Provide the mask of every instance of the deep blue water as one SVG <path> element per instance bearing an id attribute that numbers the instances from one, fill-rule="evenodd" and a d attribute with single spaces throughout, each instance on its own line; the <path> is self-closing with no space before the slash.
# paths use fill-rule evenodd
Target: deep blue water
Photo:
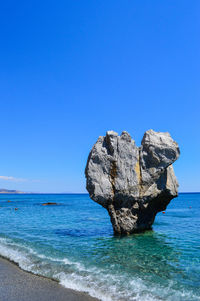
<path id="1" fill-rule="evenodd" d="M 171 300 L 175 301 L 182 300 L 187 301 L 200 300 L 200 194 L 180 194 L 178 198 L 172 200 L 165 213 L 158 213 L 153 227 L 153 231 L 121 238 L 113 236 L 112 228 L 106 210 L 91 200 L 88 195 L 52 195 L 0 195 L 0 254 L 18 263 L 21 268 L 42 275 L 59 280 L 61 284 L 69 288 L 84 291 L 103 300 Z M 59 206 L 42 206 L 46 202 L 58 202 Z"/>

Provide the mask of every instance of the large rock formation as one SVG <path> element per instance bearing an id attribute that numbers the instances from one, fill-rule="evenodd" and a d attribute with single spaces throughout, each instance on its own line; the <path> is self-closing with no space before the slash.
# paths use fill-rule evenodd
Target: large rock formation
<path id="1" fill-rule="evenodd" d="M 136 146 L 134 141 L 128 133 L 124 131 L 120 137 L 115 131 L 108 131 L 105 137 L 100 136 L 90 152 L 86 166 L 85 173 L 87 180 L 87 189 L 92 199 L 107 209 L 110 216 L 115 234 L 126 234 L 143 231 L 151 228 L 157 213 L 164 210 L 171 200 L 178 195 L 178 183 L 174 174 L 172 163 L 178 159 L 180 153 L 178 145 L 171 137 L 169 133 L 157 132 L 150 130 L 144 133 L 140 148 Z"/>

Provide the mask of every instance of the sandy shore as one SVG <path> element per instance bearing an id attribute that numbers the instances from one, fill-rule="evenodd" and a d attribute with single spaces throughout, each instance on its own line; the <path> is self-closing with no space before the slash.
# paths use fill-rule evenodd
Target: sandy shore
<path id="1" fill-rule="evenodd" d="M 0 258 L 0 301 L 93 301 L 97 300 L 84 293 L 79 292 L 64 288 L 55 281 L 42 277 L 31 274 L 22 270 L 16 265 L 6 260 L 7 259 Z"/>

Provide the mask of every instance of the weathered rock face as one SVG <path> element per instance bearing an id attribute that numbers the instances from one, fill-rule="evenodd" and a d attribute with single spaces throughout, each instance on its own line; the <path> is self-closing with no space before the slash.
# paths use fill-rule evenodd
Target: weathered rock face
<path id="1" fill-rule="evenodd" d="M 107 209 L 110 216 L 115 234 L 126 234 L 143 231 L 151 228 L 157 213 L 164 210 L 171 200 L 178 195 L 178 183 L 174 174 L 172 163 L 178 159 L 180 153 L 178 145 L 171 137 L 169 133 L 157 132 L 150 130 L 145 133 L 141 143 L 141 147 L 137 147 L 129 134 L 125 131 L 119 136 L 115 131 L 108 131 L 105 137 L 100 136 L 90 152 L 86 166 L 85 173 L 87 180 L 87 189 L 92 199 Z"/>

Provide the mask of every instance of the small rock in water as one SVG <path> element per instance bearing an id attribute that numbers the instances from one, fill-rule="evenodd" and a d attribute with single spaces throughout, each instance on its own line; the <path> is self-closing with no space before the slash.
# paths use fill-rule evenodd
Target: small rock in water
<path id="1" fill-rule="evenodd" d="M 44 206 L 51 205 L 59 205 L 57 203 L 53 202 L 49 202 L 41 204 Z"/>
<path id="2" fill-rule="evenodd" d="M 156 132 L 152 130 L 148 130 L 144 135 L 140 147 L 136 146 L 134 141 L 129 134 L 125 131 L 119 136 L 115 131 L 108 131 L 105 136 L 100 136 L 90 152 L 85 171 L 87 182 L 87 189 L 92 199 L 107 209 L 110 216 L 113 227 L 114 233 L 119 234 L 126 234 L 138 232 L 150 229 L 158 212 L 165 210 L 170 201 L 178 195 L 178 183 L 174 174 L 172 164 L 178 159 L 180 152 L 178 145 L 167 132 Z"/>

